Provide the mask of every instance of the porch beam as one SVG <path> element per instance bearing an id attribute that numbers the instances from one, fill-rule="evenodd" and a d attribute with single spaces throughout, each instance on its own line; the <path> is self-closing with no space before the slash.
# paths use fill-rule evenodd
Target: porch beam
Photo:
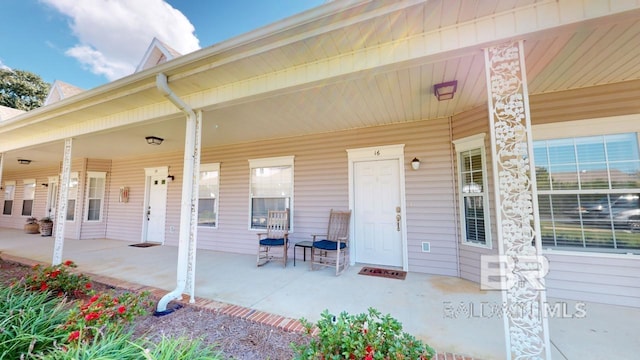
<path id="1" fill-rule="evenodd" d="M 55 235 L 52 264 L 57 265 L 62 263 L 62 259 L 65 233 L 65 227 L 69 187 L 70 185 L 72 154 L 72 138 L 66 138 L 64 145 L 64 150 L 61 177 L 58 190 L 58 198 L 56 212 L 56 219 L 54 219 Z"/>
<path id="2" fill-rule="evenodd" d="M 597 21 L 598 18 L 627 13 L 627 16 L 640 15 L 640 4 L 635 5 L 611 3 L 600 7 L 589 6 L 589 1 L 548 0 L 543 2 L 515 8 L 499 13 L 477 18 L 473 20 L 402 38 L 373 47 L 361 48 L 352 52 L 342 54 L 274 72 L 226 85 L 183 96 L 194 108 L 213 109 L 271 97 L 276 95 L 289 93 L 363 76 L 361 72 L 372 71 L 379 73 L 432 63 L 477 53 L 479 49 L 492 44 L 508 41 L 516 36 L 524 37 L 542 31 L 555 30 L 588 20 Z M 228 59 L 223 59 L 215 63 L 199 68 L 200 72 L 226 64 Z M 195 70 L 170 76 L 172 81 L 178 82 L 186 75 L 196 75 Z M 300 34 L 300 39 L 305 39 L 304 34 Z"/>
<path id="3" fill-rule="evenodd" d="M 523 41 L 500 44 L 484 49 L 491 137 L 491 153 L 494 177 L 494 189 L 499 257 L 496 262 L 500 264 L 503 305 L 506 311 L 503 315 L 508 359 L 551 359 L 548 326 L 546 316 L 546 296 L 543 277 L 546 273 L 548 263 L 542 257 L 537 198 L 536 179 L 534 170 L 532 137 Z"/>

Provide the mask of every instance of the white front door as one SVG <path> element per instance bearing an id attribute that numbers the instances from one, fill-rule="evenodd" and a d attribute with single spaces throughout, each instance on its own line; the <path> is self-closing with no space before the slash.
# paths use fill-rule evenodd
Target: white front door
<path id="1" fill-rule="evenodd" d="M 355 262 L 391 266 L 403 266 L 403 251 L 402 210 L 400 184 L 400 161 L 396 159 L 387 160 L 359 161 L 353 163 L 354 193 L 354 227 Z"/>
<path id="2" fill-rule="evenodd" d="M 165 172 L 161 171 L 158 173 L 147 174 L 147 198 L 145 210 L 145 235 L 142 242 L 151 242 L 164 243 L 166 208 L 167 186 L 167 176 Z"/>

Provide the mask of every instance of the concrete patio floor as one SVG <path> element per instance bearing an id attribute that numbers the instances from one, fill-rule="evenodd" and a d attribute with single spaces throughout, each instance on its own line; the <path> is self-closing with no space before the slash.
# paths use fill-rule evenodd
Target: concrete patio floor
<path id="1" fill-rule="evenodd" d="M 255 256 L 198 250 L 196 269 L 196 298 L 203 298 L 253 309 L 294 319 L 304 318 L 315 322 L 325 308 L 335 314 L 342 312 L 359 313 L 373 307 L 396 318 L 403 324 L 404 330 L 424 341 L 439 351 L 464 354 L 481 359 L 505 359 L 503 320 L 487 309 L 502 302 L 500 292 L 479 291 L 479 284 L 453 277 L 437 276 L 409 272 L 405 281 L 357 275 L 362 266 L 353 266 L 337 278 L 330 269 L 310 271 L 308 262 L 302 262 L 302 249 L 298 249 L 297 262 L 294 268 L 292 258 L 284 269 L 281 264 L 271 263 L 259 268 L 255 267 Z M 553 359 L 633 359 L 640 353 L 640 342 L 637 341 L 640 321 L 640 309 L 591 303 L 579 303 L 557 299 L 548 299 L 549 303 L 565 307 L 564 316 L 549 318 L 549 324 Z M 169 291 L 175 289 L 177 248 L 169 246 L 157 246 L 146 248 L 129 247 L 131 243 L 113 240 L 68 240 L 64 244 L 63 259 L 76 261 L 79 271 L 124 280 Z M 25 258 L 45 263 L 51 263 L 54 238 L 25 234 L 20 230 L 0 229 L 0 257 L 7 255 Z"/>

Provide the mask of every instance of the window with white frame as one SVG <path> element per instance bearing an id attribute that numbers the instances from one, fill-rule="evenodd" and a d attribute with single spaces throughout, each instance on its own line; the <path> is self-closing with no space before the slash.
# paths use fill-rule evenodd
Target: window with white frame
<path id="1" fill-rule="evenodd" d="M 459 206 L 463 243 L 491 248 L 489 207 L 485 159 L 485 147 L 484 143 L 485 133 L 454 141 L 457 157 L 458 166 Z"/>
<path id="2" fill-rule="evenodd" d="M 200 164 L 200 173 L 198 195 L 198 226 L 217 227 L 219 181 L 220 163 L 214 163 L 210 164 Z"/>
<path id="3" fill-rule="evenodd" d="M 640 252 L 640 157 L 637 132 L 613 134 L 534 141 L 534 159 L 536 172 L 542 245 L 545 248 L 603 252 Z"/>
<path id="4" fill-rule="evenodd" d="M 104 201 L 106 172 L 88 172 L 87 191 L 87 212 L 86 221 L 101 221 L 102 209 Z"/>
<path id="5" fill-rule="evenodd" d="M 35 199 L 35 190 L 36 184 L 35 179 L 29 179 L 23 181 L 24 186 L 23 197 L 22 216 L 32 216 L 34 199 Z"/>
<path id="6" fill-rule="evenodd" d="M 267 158 L 261 159 L 249 160 L 250 166 L 250 229 L 262 229 L 266 228 L 267 215 L 269 210 L 287 210 L 292 211 L 293 195 L 293 174 L 294 156 L 288 156 L 286 157 Z M 291 230 L 291 223 L 289 227 Z"/>
<path id="7" fill-rule="evenodd" d="M 4 192 L 3 215 L 11 215 L 12 211 L 15 193 L 15 181 L 6 181 L 5 183 Z"/>
<path id="8" fill-rule="evenodd" d="M 70 174 L 70 179 L 67 199 L 66 220 L 69 221 L 75 221 L 75 213 L 78 191 L 78 172 L 74 172 Z"/>

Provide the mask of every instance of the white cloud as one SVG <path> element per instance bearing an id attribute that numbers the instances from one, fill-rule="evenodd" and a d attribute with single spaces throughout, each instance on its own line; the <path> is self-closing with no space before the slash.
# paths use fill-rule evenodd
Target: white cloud
<path id="1" fill-rule="evenodd" d="M 11 70 L 11 68 L 7 66 L 0 60 L 0 69 L 3 70 Z"/>
<path id="2" fill-rule="evenodd" d="M 40 0 L 71 18 L 70 26 L 79 43 L 65 52 L 69 56 L 74 57 L 93 73 L 103 75 L 110 81 L 132 74 L 154 37 L 164 42 L 179 52 L 185 54 L 200 49 L 199 41 L 194 34 L 195 28 L 183 14 L 164 1 L 159 0 Z"/>

